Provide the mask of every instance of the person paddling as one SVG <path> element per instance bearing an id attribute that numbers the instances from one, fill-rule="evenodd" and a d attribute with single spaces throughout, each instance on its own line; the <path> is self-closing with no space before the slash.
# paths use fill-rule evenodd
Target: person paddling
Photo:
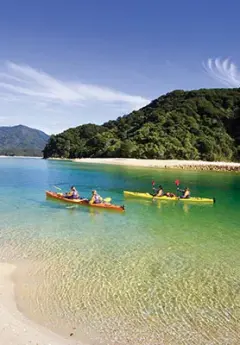
<path id="1" fill-rule="evenodd" d="M 160 197 L 164 196 L 164 191 L 162 186 L 160 185 L 156 192 L 154 196 L 156 197 Z"/>
<path id="2" fill-rule="evenodd" d="M 70 190 L 70 192 L 65 194 L 64 197 L 70 199 L 79 199 L 80 197 L 78 192 L 74 186 L 72 186 Z"/>
<path id="3" fill-rule="evenodd" d="M 160 185 L 156 192 L 153 196 L 156 197 L 164 197 L 162 196 L 171 197 L 175 197 L 175 194 L 171 193 L 172 192 L 167 192 L 165 193 L 162 186 Z"/>
<path id="4" fill-rule="evenodd" d="M 111 198 L 107 197 L 109 198 L 103 198 L 98 194 L 96 190 L 93 190 L 92 193 L 92 195 L 89 201 L 89 204 L 98 204 L 111 205 Z"/>
<path id="5" fill-rule="evenodd" d="M 190 190 L 188 187 L 186 188 L 183 190 L 182 190 L 178 188 L 176 189 L 182 193 L 182 195 L 180 197 L 180 198 L 185 199 L 191 198 L 190 197 L 190 193 L 191 195 Z"/>
<path id="6" fill-rule="evenodd" d="M 96 190 L 93 190 L 92 193 L 91 200 L 90 198 L 89 204 L 99 204 L 103 202 L 103 198 L 98 194 Z"/>

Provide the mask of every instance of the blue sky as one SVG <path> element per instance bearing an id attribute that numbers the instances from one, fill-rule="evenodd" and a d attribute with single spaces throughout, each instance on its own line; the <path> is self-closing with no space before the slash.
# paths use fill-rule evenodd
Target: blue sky
<path id="1" fill-rule="evenodd" d="M 67 128 L 91 122 L 100 124 L 139 108 L 160 95 L 175 89 L 191 89 L 219 87 L 240 87 L 240 74 L 237 69 L 240 62 L 240 50 L 239 45 L 240 23 L 239 19 L 240 5 L 237 0 L 228 2 L 220 0 L 183 1 L 131 0 L 112 1 L 52 0 L 31 1 L 29 0 L 1 1 L 0 22 L 0 126 L 22 124 L 41 129 L 48 133 L 57 133 Z"/>

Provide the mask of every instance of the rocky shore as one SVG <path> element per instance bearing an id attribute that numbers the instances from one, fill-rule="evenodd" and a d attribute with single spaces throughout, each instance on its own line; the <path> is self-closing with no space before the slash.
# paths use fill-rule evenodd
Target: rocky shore
<path id="1" fill-rule="evenodd" d="M 207 171 L 226 172 L 240 172 L 240 166 L 236 166 L 220 165 L 178 165 L 174 166 L 166 166 L 163 168 L 167 169 L 171 168 L 172 169 L 193 170 L 198 171 Z"/>

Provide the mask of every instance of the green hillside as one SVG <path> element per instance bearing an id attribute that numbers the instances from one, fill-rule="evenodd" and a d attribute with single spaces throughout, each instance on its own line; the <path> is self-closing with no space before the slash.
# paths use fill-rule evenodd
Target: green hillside
<path id="1" fill-rule="evenodd" d="M 73 158 L 90 157 L 118 157 L 152 159 L 196 159 L 209 160 L 240 161 L 240 89 L 200 89 L 202 90 L 187 91 L 177 90 L 160 97 L 141 109 L 119 118 L 114 121 L 109 121 L 101 126 L 88 124 L 69 129 L 60 134 L 51 137 L 44 150 L 44 158 L 55 157 Z"/>
<path id="2" fill-rule="evenodd" d="M 28 156 L 42 156 L 42 151 L 48 141 L 49 137 L 48 135 L 41 131 L 34 129 L 21 125 L 9 127 L 0 127 L 0 155 L 5 155 Z"/>

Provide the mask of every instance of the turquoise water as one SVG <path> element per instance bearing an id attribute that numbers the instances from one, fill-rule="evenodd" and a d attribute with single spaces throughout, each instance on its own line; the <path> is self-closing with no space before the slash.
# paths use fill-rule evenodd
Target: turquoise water
<path id="1" fill-rule="evenodd" d="M 73 338 L 82 339 L 88 344 L 123 345 L 127 344 L 140 345 L 240 345 L 240 232 L 239 219 L 240 197 L 240 175 L 227 173 L 170 171 L 109 166 L 29 159 L 3 158 L 0 163 L 0 261 L 15 262 L 18 268 L 15 277 L 18 306 L 26 315 L 44 325 L 65 335 L 74 332 Z M 54 185 L 67 190 L 73 183 L 84 197 L 95 187 L 103 197 L 111 196 L 114 203 L 126 205 L 125 214 L 81 207 L 73 208 L 61 203 L 46 200 L 44 190 L 54 189 Z M 216 197 L 217 202 L 213 205 L 187 204 L 172 202 L 153 202 L 146 200 L 124 199 L 122 190 L 151 191 L 152 178 L 168 190 L 175 191 L 174 181 L 179 178 L 183 186 L 190 186 L 193 195 L 205 197 Z"/>

